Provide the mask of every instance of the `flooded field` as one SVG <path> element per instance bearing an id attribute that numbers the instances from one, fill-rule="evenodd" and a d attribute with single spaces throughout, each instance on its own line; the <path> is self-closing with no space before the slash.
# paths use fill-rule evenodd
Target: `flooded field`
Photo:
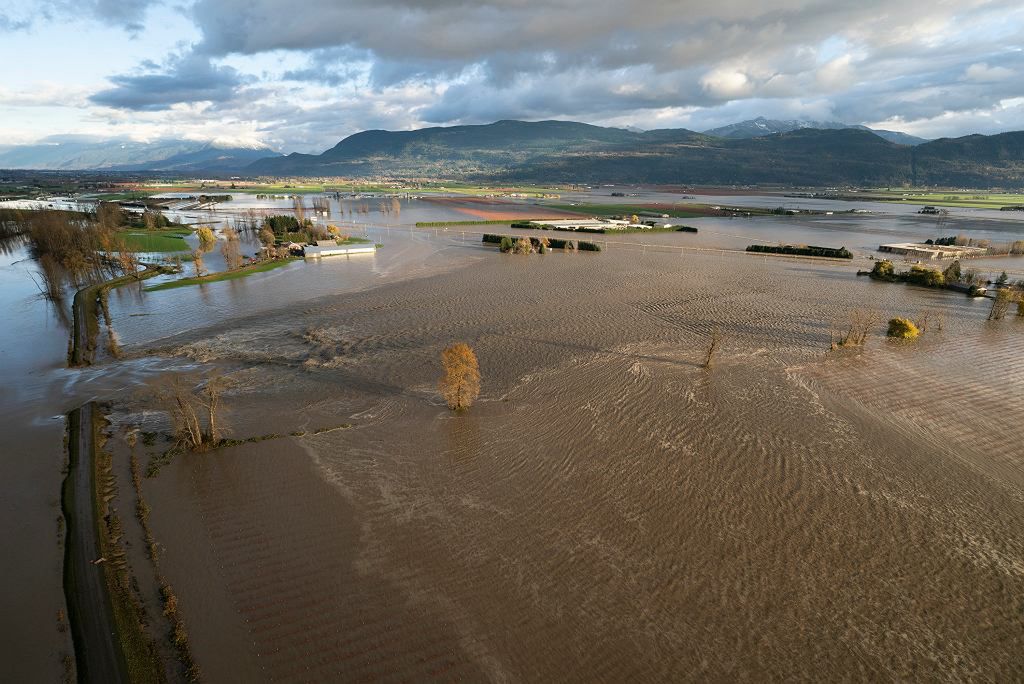
<path id="1" fill-rule="evenodd" d="M 466 264 L 442 274 L 338 295 L 161 340 L 158 349 L 228 369 L 238 384 L 228 403 L 237 436 L 350 424 L 351 428 L 183 458 L 147 485 L 166 565 L 187 614 L 197 658 L 212 681 L 293 681 L 314 679 L 669 680 L 701 678 L 1020 678 L 1023 641 L 1020 613 L 1024 591 L 1024 459 L 1018 447 L 1024 437 L 1024 363 L 1019 356 L 1022 322 L 987 323 L 985 302 L 855 278 L 850 269 L 731 256 L 613 253 L 511 257 L 467 249 Z M 886 343 L 876 333 L 862 353 L 827 354 L 830 326 L 867 304 L 886 317 L 932 311 L 946 322 L 913 346 Z M 437 396 L 438 352 L 452 340 L 467 340 L 480 356 L 485 392 L 469 414 L 451 415 Z M 711 371 L 701 367 L 707 337 L 715 326 L 726 334 L 721 354 Z"/>
<path id="2" fill-rule="evenodd" d="M 855 277 L 879 243 L 961 233 L 997 240 L 1022 239 L 1021 222 L 952 216 L 943 224 L 914 214 L 685 220 L 701 232 L 599 236 L 604 252 L 511 256 L 480 244 L 479 232 L 515 232 L 486 225 L 415 229 L 417 221 L 458 221 L 505 209 L 490 202 L 404 200 L 401 212 L 351 211 L 353 202 L 333 200 L 329 219 L 384 245 L 375 255 L 298 263 L 247 278 L 152 293 L 135 284 L 111 292 L 109 309 L 126 358 L 81 370 L 66 370 L 67 309 L 41 300 L 25 246 L 8 248 L 0 273 L 4 304 L 22 324 L 0 333 L 3 380 L 13 391 L 2 396 L 5 500 L 12 502 L 5 535 L 25 552 L 5 559 L 2 571 L 25 592 L 3 597 L 10 619 L 3 637 L 27 655 L 12 680 L 57 679 L 68 636 L 57 629 L 61 565 L 57 521 L 64 412 L 92 398 L 113 402 L 113 426 L 163 430 L 167 421 L 138 398 L 159 376 L 185 369 L 223 372 L 233 385 L 224 399 L 231 437 L 307 433 L 177 458 L 143 483 L 164 573 L 174 586 L 205 681 L 448 680 L 538 681 L 836 678 L 1013 680 L 1023 678 L 1024 526 L 1024 320 L 986 321 L 989 301 Z M 440 349 L 456 340 L 470 343 L 480 358 L 484 392 L 468 414 L 450 414 L 437 392 Z M 758 241 L 846 245 L 858 256 L 850 265 L 727 253 Z M 829 352 L 830 330 L 846 325 L 854 308 L 876 311 L 877 323 L 864 350 Z M 934 324 L 916 344 L 885 342 L 884 320 L 926 314 Z M 709 337 L 716 328 L 724 340 L 711 370 L 702 367 Z M 247 198 L 206 217 L 219 222 L 258 205 Z M 986 260 L 987 270 L 1024 271 L 1024 259 Z"/>

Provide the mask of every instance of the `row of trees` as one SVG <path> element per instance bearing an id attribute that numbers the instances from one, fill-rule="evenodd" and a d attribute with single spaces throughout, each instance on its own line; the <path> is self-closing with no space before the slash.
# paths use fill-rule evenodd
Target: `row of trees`
<path id="1" fill-rule="evenodd" d="M 989 255 L 1024 255 L 1024 240 L 1019 240 L 1002 243 L 995 243 L 989 239 L 971 238 L 963 234 L 926 240 L 925 244 L 940 246 L 961 246 L 978 247 L 986 249 Z"/>
<path id="2" fill-rule="evenodd" d="M 96 217 L 83 213 L 53 210 L 41 210 L 22 213 L 19 219 L 21 231 L 28 235 L 34 256 L 39 260 L 45 282 L 42 289 L 49 298 L 60 297 L 65 279 L 76 286 L 82 283 L 122 274 L 126 275 L 138 273 L 139 264 L 136 252 L 128 244 L 117 225 L 101 214 Z"/>

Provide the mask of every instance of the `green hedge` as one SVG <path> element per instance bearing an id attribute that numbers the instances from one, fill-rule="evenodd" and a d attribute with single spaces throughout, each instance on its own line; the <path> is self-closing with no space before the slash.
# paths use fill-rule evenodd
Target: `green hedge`
<path id="1" fill-rule="evenodd" d="M 751 245 L 746 248 L 746 251 L 756 253 L 765 253 L 789 255 L 833 258 L 852 259 L 853 255 L 845 247 L 837 248 L 832 248 L 802 245 L 782 245 L 778 246 L 762 245 Z"/>

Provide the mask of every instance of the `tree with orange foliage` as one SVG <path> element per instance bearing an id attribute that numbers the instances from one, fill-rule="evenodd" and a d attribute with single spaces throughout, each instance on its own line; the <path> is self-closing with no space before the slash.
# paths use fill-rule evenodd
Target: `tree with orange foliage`
<path id="1" fill-rule="evenodd" d="M 467 343 L 456 343 L 443 350 L 441 357 L 445 375 L 440 382 L 439 387 L 450 409 L 455 410 L 466 410 L 480 394 L 480 376 L 477 358 L 473 350 Z"/>

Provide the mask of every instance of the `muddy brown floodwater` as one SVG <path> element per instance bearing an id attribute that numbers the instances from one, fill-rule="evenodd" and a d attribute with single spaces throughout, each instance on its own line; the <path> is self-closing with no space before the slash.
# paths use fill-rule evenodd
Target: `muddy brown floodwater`
<path id="1" fill-rule="evenodd" d="M 291 437 L 179 458 L 144 483 L 164 572 L 176 589 L 197 660 L 208 682 L 402 680 L 579 681 L 790 679 L 1021 680 L 1024 670 L 1024 319 L 986 322 L 987 301 L 856 278 L 851 266 L 728 255 L 617 252 L 513 256 L 466 245 L 463 264 L 442 273 L 326 297 L 160 340 L 159 353 L 190 356 L 221 368 L 237 384 L 225 399 L 235 437 L 351 425 L 315 436 Z M 483 378 L 481 399 L 464 415 L 450 414 L 436 392 L 441 348 L 460 339 L 476 348 Z M 864 350 L 827 354 L 830 324 L 846 322 L 856 307 L 875 309 L 881 317 Z M 881 336 L 888 316 L 943 318 L 914 345 L 889 344 Z M 718 327 L 724 340 L 711 370 L 701 367 L 709 334 Z M 139 420 L 126 401 L 114 421 Z"/>

